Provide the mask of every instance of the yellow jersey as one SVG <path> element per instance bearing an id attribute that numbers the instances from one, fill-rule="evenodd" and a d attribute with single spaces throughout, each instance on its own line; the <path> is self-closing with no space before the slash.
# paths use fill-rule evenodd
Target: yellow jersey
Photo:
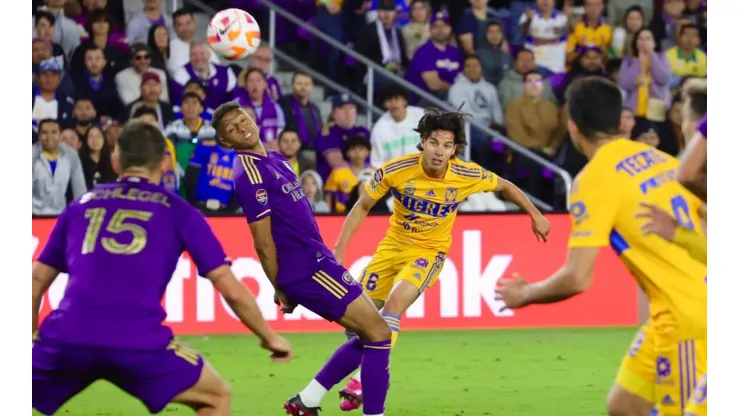
<path id="1" fill-rule="evenodd" d="M 596 46 L 600 48 L 604 53 L 608 53 L 612 40 L 612 27 L 606 23 L 605 19 L 601 19 L 599 25 L 595 27 L 591 27 L 586 24 L 584 19 L 579 20 L 574 27 L 572 33 L 568 36 L 567 43 L 567 53 L 576 52 L 580 48 Z"/>
<path id="2" fill-rule="evenodd" d="M 456 158 L 450 160 L 444 177 L 440 179 L 431 178 L 426 175 L 422 167 L 422 153 L 415 153 L 390 160 L 377 170 L 373 178 L 367 184 L 365 189 L 371 198 L 378 200 L 390 192 L 393 198 L 393 213 L 390 218 L 390 226 L 385 238 L 418 248 L 447 252 L 451 244 L 451 234 L 455 218 L 460 204 L 471 194 L 494 191 L 498 184 L 498 177 L 474 163 L 462 161 Z"/>
<path id="3" fill-rule="evenodd" d="M 670 64 L 672 75 L 682 77 L 686 76 L 707 77 L 707 57 L 705 53 L 699 49 L 695 49 L 689 56 L 684 55 L 678 47 L 674 47 L 667 50 L 665 54 Z"/>
<path id="4" fill-rule="evenodd" d="M 332 196 L 332 200 L 334 201 L 334 211 L 338 213 L 344 213 L 346 210 L 346 204 L 352 189 L 358 184 L 358 178 L 350 167 L 346 166 L 333 169 L 326 182 L 324 189 L 325 193 Z"/>
<path id="5" fill-rule="evenodd" d="M 679 162 L 674 158 L 646 144 L 625 139 L 617 139 L 600 148 L 574 181 L 569 203 L 573 226 L 569 242 L 570 248 L 611 246 L 648 296 L 650 303 L 651 326 L 660 334 L 681 339 L 705 339 L 707 327 L 707 304 L 706 265 L 692 258 L 686 250 L 655 235 L 645 236 L 641 230 L 644 220 L 636 217 L 641 202 L 651 203 L 673 214 L 684 227 L 702 233 L 698 211 L 702 202 L 676 181 L 676 172 Z"/>

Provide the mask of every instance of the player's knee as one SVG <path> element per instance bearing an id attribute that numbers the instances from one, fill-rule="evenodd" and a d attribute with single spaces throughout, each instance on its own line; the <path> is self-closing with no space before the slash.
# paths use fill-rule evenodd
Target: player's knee
<path id="1" fill-rule="evenodd" d="M 392 336 L 391 330 L 387 322 L 378 314 L 377 318 L 370 320 L 357 331 L 358 335 L 363 341 L 372 342 L 380 342 L 390 340 Z"/>
<path id="2" fill-rule="evenodd" d="M 214 391 L 213 400 L 214 407 L 217 408 L 227 409 L 230 407 L 232 392 L 230 385 L 224 380 L 221 380 L 217 389 Z"/>

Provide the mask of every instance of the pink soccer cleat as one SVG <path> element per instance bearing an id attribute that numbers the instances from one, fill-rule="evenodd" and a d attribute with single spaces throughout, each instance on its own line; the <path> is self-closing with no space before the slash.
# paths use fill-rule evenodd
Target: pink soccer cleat
<path id="1" fill-rule="evenodd" d="M 339 393 L 340 399 L 340 409 L 346 412 L 358 409 L 362 406 L 363 401 L 362 394 L 362 385 L 360 381 L 354 378 L 351 378 L 345 387 L 341 389 Z"/>

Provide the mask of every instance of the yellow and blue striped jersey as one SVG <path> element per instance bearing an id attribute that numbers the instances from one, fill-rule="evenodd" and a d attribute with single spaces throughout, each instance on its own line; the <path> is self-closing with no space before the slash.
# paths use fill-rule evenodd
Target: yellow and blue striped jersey
<path id="1" fill-rule="evenodd" d="M 499 180 L 496 175 L 483 169 L 477 164 L 456 159 L 450 159 L 444 178 L 438 179 L 428 177 L 422 167 L 422 153 L 415 153 L 390 160 L 377 170 L 372 180 L 368 181 L 366 188 L 368 195 L 377 201 L 390 192 L 394 201 L 393 213 L 390 219 L 390 227 L 385 238 L 420 248 L 446 252 L 450 247 L 452 229 L 459 205 L 471 194 L 495 191 Z"/>

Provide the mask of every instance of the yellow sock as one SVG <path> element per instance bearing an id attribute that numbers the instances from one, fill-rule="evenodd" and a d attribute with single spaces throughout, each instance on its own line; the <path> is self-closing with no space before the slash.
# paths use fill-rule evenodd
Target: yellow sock
<path id="1" fill-rule="evenodd" d="M 400 317 L 392 314 L 383 312 L 382 315 L 392 330 L 391 347 L 394 348 L 399 335 L 400 327 Z"/>

